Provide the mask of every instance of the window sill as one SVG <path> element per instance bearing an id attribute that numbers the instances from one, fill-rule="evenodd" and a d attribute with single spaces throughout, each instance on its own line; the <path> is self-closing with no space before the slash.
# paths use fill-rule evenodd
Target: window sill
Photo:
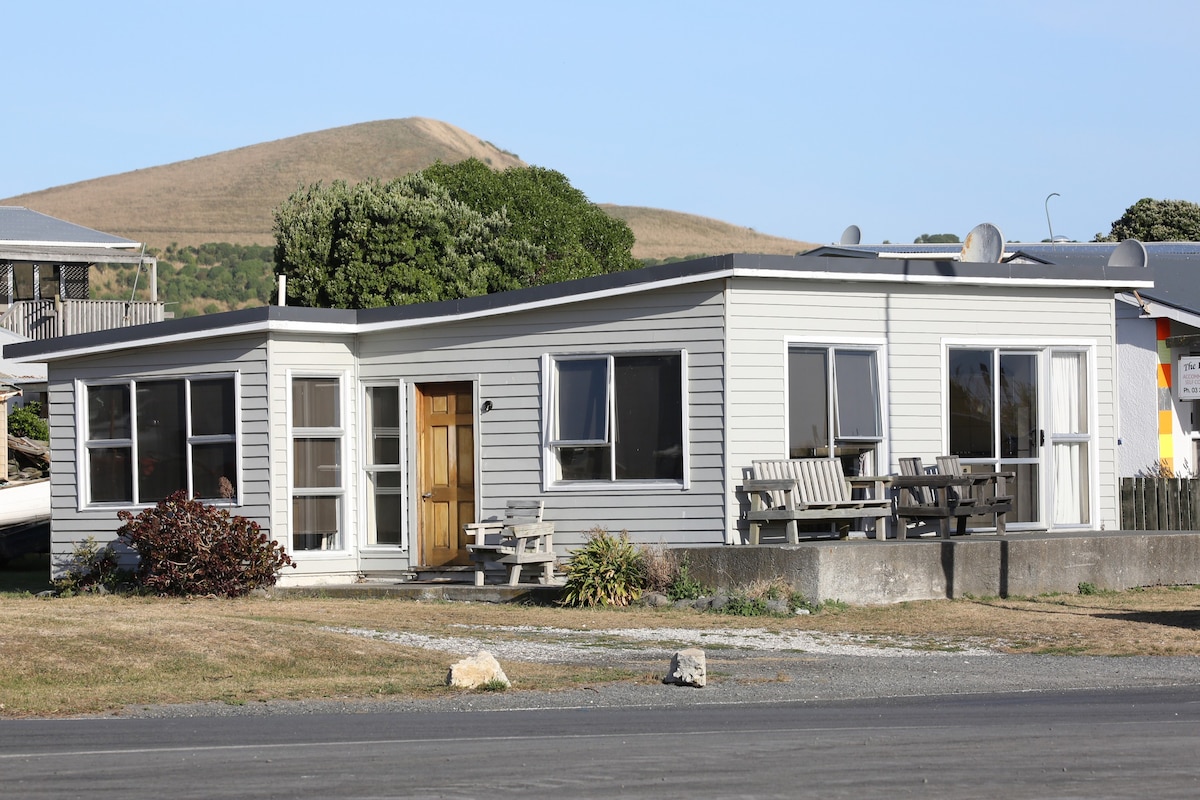
<path id="1" fill-rule="evenodd" d="M 677 480 L 663 480 L 661 481 L 560 481 L 550 484 L 545 491 L 552 492 L 613 493 L 636 492 L 686 491 L 686 487 L 683 481 Z"/>

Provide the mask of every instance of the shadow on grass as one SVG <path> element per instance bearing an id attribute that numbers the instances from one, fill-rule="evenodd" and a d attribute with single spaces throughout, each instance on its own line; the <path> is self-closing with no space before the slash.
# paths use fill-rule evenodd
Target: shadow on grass
<path id="1" fill-rule="evenodd" d="M 21 556 L 10 561 L 0 568 L 0 592 L 22 592 L 37 593 L 52 588 L 49 577 L 50 569 L 50 555 L 47 553 L 35 554 Z"/>
<path id="2" fill-rule="evenodd" d="M 1126 622 L 1134 622 L 1167 626 L 1192 630 L 1200 630 L 1200 609 L 1190 609 L 1186 610 L 1113 612 L 1092 614 L 1092 616 Z"/>

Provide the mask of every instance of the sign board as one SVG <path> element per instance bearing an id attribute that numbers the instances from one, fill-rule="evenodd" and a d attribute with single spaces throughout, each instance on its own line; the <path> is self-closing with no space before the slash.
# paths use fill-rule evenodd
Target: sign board
<path id="1" fill-rule="evenodd" d="M 1175 379 L 1178 400 L 1183 401 L 1200 400 L 1200 356 L 1183 356 L 1179 358 Z"/>

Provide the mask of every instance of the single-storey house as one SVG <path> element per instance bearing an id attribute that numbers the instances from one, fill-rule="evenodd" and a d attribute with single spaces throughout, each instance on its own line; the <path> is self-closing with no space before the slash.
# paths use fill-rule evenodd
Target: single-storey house
<path id="1" fill-rule="evenodd" d="M 467 563 L 462 524 L 503 514 L 508 499 L 542 499 L 560 551 L 571 550 L 596 526 L 629 532 L 634 541 L 670 545 L 738 545 L 748 540 L 740 485 L 753 459 L 836 457 L 860 473 L 894 472 L 901 457 L 958 453 L 965 464 L 1014 472 L 1009 530 L 1097 530 L 1118 527 L 1115 293 L 1149 290 L 1154 268 L 1032 263 L 966 263 L 915 259 L 728 255 L 452 302 L 356 311 L 273 306 L 11 345 L 7 357 L 48 363 L 53 459 L 53 549 L 64 554 L 85 536 L 110 537 L 118 527 L 117 510 L 145 508 L 180 487 L 255 521 L 286 547 L 299 564 L 283 580 L 312 585 L 403 573 L 417 566 Z"/>

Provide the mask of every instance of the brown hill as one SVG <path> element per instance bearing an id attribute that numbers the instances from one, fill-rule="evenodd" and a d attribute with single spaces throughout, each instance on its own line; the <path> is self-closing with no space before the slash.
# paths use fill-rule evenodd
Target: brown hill
<path id="1" fill-rule="evenodd" d="M 499 169 L 525 164 L 519 157 L 447 123 L 417 117 L 364 123 L 319 131 L 188 160 L 57 187 L 4 199 L 0 204 L 19 205 L 103 231 L 121 235 L 160 249 L 174 243 L 182 246 L 216 242 L 273 245 L 272 210 L 300 186 L 339 179 L 354 183 L 373 177 L 388 179 L 425 168 L 439 160 L 450 163 L 474 157 Z M 627 221 L 638 239 L 633 254 L 642 259 L 736 252 L 793 253 L 814 245 L 760 234 L 749 229 L 686 214 L 637 207 L 605 206 L 608 212 Z"/>

